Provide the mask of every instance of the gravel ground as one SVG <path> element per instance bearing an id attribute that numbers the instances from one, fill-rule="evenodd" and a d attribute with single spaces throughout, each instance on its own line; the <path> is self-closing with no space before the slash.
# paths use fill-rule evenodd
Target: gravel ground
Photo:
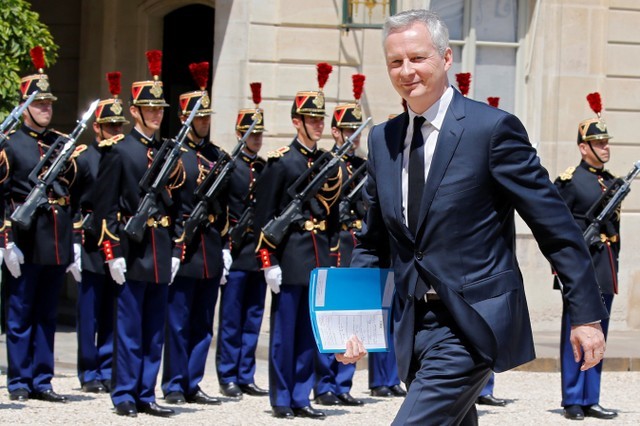
<path id="1" fill-rule="evenodd" d="M 70 401 L 64 405 L 32 400 L 22 403 L 10 401 L 6 389 L 6 377 L 0 378 L 0 424 L 30 424 L 34 425 L 55 424 L 104 424 L 155 425 L 159 424 L 220 425 L 269 425 L 276 424 L 315 425 L 330 425 L 355 424 L 389 425 L 403 400 L 399 398 L 374 398 L 369 396 L 367 388 L 367 370 L 358 370 L 354 379 L 353 395 L 364 400 L 366 405 L 362 407 L 324 409 L 328 416 L 325 421 L 298 419 L 291 421 L 271 418 L 268 399 L 246 396 L 240 401 L 224 399 L 222 405 L 213 407 L 189 405 L 176 407 L 177 415 L 168 419 L 158 418 L 141 414 L 134 420 L 115 415 L 108 395 L 93 395 L 79 392 L 79 383 L 71 370 L 61 371 L 53 380 L 54 390 L 68 396 Z M 507 372 L 497 375 L 495 395 L 511 402 L 505 407 L 491 407 L 479 406 L 480 425 L 509 425 L 572 424 L 563 418 L 560 406 L 560 373 Z M 617 419 L 610 421 L 588 419 L 578 424 L 585 425 L 605 424 L 618 425 L 640 425 L 640 372 L 605 372 L 602 387 L 602 406 L 618 409 L 620 413 Z M 215 373 L 208 372 L 201 386 L 208 393 L 219 396 Z M 259 361 L 256 382 L 263 387 L 267 382 L 265 361 Z M 162 395 L 158 388 L 157 395 Z"/>

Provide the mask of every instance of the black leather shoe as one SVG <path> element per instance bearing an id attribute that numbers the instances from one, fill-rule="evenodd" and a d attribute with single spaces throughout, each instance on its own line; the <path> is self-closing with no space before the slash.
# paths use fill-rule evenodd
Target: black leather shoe
<path id="1" fill-rule="evenodd" d="M 341 400 L 332 392 L 327 392 L 317 396 L 315 399 L 316 404 L 327 406 L 334 406 L 339 405 L 341 404 Z"/>
<path id="2" fill-rule="evenodd" d="M 96 380 L 92 380 L 83 384 L 81 388 L 82 392 L 95 393 L 102 393 L 106 392 L 106 388 L 104 386 L 100 381 Z"/>
<path id="3" fill-rule="evenodd" d="M 185 404 L 186 402 L 185 396 L 181 392 L 175 391 L 167 394 L 164 398 L 164 399 L 167 404 L 178 405 Z"/>
<path id="4" fill-rule="evenodd" d="M 337 397 L 340 401 L 342 405 L 353 406 L 360 406 L 364 405 L 364 402 L 360 400 L 354 398 L 349 392 L 337 395 Z"/>
<path id="5" fill-rule="evenodd" d="M 391 392 L 392 392 L 393 396 L 400 397 L 404 397 L 408 394 L 407 393 L 400 385 L 394 385 L 390 387 L 389 388 Z"/>
<path id="6" fill-rule="evenodd" d="M 385 386 L 379 386 L 371 389 L 370 392 L 371 396 L 382 397 L 391 397 L 394 395 L 393 394 L 389 387 Z"/>
<path id="7" fill-rule="evenodd" d="M 304 406 L 306 407 L 293 408 L 293 412 L 296 417 L 300 417 L 314 419 L 325 419 L 326 416 L 324 412 L 315 409 L 310 406 Z"/>
<path id="8" fill-rule="evenodd" d="M 9 394 L 9 399 L 12 401 L 27 401 L 29 398 L 29 392 L 27 389 L 23 388 L 19 388 Z"/>
<path id="9" fill-rule="evenodd" d="M 272 416 L 276 418 L 289 419 L 294 419 L 294 414 L 293 410 L 289 407 L 279 406 L 272 406 Z"/>
<path id="10" fill-rule="evenodd" d="M 570 406 L 565 406 L 563 412 L 565 418 L 572 420 L 584 420 L 584 413 L 582 407 L 579 405 L 568 405 Z"/>
<path id="11" fill-rule="evenodd" d="M 42 392 L 33 393 L 31 398 L 50 402 L 63 403 L 67 403 L 67 398 L 54 392 L 51 388 Z"/>
<path id="12" fill-rule="evenodd" d="M 137 417 L 137 410 L 135 404 L 131 402 L 124 402 L 115 406 L 115 410 L 116 414 L 123 416 L 132 417 Z"/>
<path id="13" fill-rule="evenodd" d="M 602 419 L 612 419 L 617 416 L 617 412 L 613 410 L 603 408 L 603 407 L 598 404 L 594 404 L 594 405 L 583 407 L 584 411 L 584 415 L 587 417 L 592 417 Z"/>
<path id="14" fill-rule="evenodd" d="M 141 403 L 138 408 L 138 411 L 150 415 L 160 417 L 167 417 L 171 416 L 175 414 L 174 410 L 164 407 L 159 406 L 154 402 L 150 403 Z"/>
<path id="15" fill-rule="evenodd" d="M 111 380 L 110 379 L 108 380 L 103 380 L 102 382 L 103 387 L 104 385 L 105 391 L 106 393 L 110 393 L 112 388 Z"/>
<path id="16" fill-rule="evenodd" d="M 191 403 L 207 405 L 221 405 L 221 400 L 217 398 L 209 396 L 203 391 L 200 388 L 195 394 L 188 397 L 187 402 Z"/>
<path id="17" fill-rule="evenodd" d="M 269 391 L 265 389 L 259 387 L 254 383 L 250 383 L 252 384 L 238 385 L 241 390 L 243 394 L 245 394 L 253 396 L 267 396 L 269 395 Z"/>
<path id="18" fill-rule="evenodd" d="M 230 382 L 225 384 L 220 384 L 220 391 L 224 396 L 232 398 L 242 398 L 242 391 L 238 385 L 234 382 Z"/>
<path id="19" fill-rule="evenodd" d="M 505 406 L 508 402 L 504 399 L 500 399 L 495 397 L 491 394 L 490 394 L 478 397 L 477 401 L 476 403 L 480 405 L 499 406 Z"/>

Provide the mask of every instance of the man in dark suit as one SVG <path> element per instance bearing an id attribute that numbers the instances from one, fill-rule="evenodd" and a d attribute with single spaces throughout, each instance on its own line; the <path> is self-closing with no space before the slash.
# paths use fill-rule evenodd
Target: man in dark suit
<path id="1" fill-rule="evenodd" d="M 515 254 L 515 209 L 520 214 L 564 283 L 573 326 L 571 339 L 576 359 L 584 358 L 582 369 L 593 368 L 603 357 L 605 345 L 599 322 L 608 316 L 601 300 L 589 254 L 580 231 L 529 142 L 525 129 L 515 116 L 490 106 L 467 99 L 449 85 L 447 73 L 453 63 L 447 28 L 437 14 L 424 10 L 411 10 L 389 18 L 384 27 L 384 48 L 388 73 L 396 91 L 408 102 L 409 111 L 373 128 L 369 136 L 368 177 L 364 197 L 369 206 L 351 265 L 355 267 L 388 267 L 390 258 L 395 272 L 394 335 L 399 374 L 408 386 L 408 394 L 393 424 L 477 424 L 475 402 L 491 371 L 502 372 L 533 359 L 535 354 L 523 283 Z M 365 350 L 355 336 L 347 342 L 347 352 L 336 356 L 345 363 L 359 359 Z"/>

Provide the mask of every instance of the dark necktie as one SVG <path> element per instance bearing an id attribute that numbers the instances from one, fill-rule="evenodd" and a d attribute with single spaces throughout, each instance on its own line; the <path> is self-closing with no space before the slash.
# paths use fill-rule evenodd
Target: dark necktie
<path id="1" fill-rule="evenodd" d="M 408 210 L 408 226 L 414 235 L 416 234 L 422 195 L 425 183 L 424 144 L 424 140 L 421 129 L 426 119 L 421 116 L 416 116 L 413 121 L 413 134 L 410 147 L 408 174 L 408 198 L 407 202 Z"/>

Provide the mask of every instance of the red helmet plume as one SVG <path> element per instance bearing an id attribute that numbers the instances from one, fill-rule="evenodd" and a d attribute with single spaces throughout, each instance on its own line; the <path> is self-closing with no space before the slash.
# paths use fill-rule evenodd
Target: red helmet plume
<path id="1" fill-rule="evenodd" d="M 116 98 L 121 92 L 121 72 L 117 71 L 113 72 L 106 73 L 106 77 L 109 85 L 109 90 L 112 95 Z"/>
<path id="2" fill-rule="evenodd" d="M 330 73 L 332 72 L 333 68 L 331 65 L 325 62 L 322 62 L 317 64 L 317 76 L 319 87 L 322 91 L 328 79 Z"/>
<path id="3" fill-rule="evenodd" d="M 471 77 L 471 73 L 459 73 L 455 75 L 458 86 L 461 93 L 466 97 L 468 93 L 470 88 Z"/>
<path id="4" fill-rule="evenodd" d="M 189 65 L 189 69 L 193 79 L 198 87 L 202 90 L 206 89 L 209 77 L 209 62 L 202 62 L 198 63 L 193 63 Z"/>
<path id="5" fill-rule="evenodd" d="M 45 62 L 44 51 L 42 46 L 34 46 L 30 51 L 30 55 L 33 63 L 38 72 L 42 73 L 45 67 Z"/>
<path id="6" fill-rule="evenodd" d="M 158 79 L 161 73 L 162 65 L 162 51 L 158 50 L 151 50 L 146 52 L 146 55 L 148 63 L 148 67 L 150 72 L 154 79 Z"/>
<path id="7" fill-rule="evenodd" d="M 498 107 L 500 98 L 498 97 L 488 97 L 487 99 L 487 103 L 492 106 L 497 108 Z"/>
<path id="8" fill-rule="evenodd" d="M 252 82 L 254 83 L 250 83 L 251 93 L 252 91 L 252 97 L 253 101 L 257 108 L 259 104 L 260 104 L 262 99 L 261 96 L 261 83 L 259 82 Z"/>
<path id="9" fill-rule="evenodd" d="M 363 92 L 363 88 L 366 77 L 362 74 L 353 74 L 352 76 L 353 88 L 353 94 L 356 101 L 357 102 L 359 102 Z"/>
<path id="10" fill-rule="evenodd" d="M 587 99 L 589 103 L 591 109 L 596 113 L 599 118 L 602 110 L 602 105 L 601 96 L 598 92 L 594 92 L 587 95 Z"/>

